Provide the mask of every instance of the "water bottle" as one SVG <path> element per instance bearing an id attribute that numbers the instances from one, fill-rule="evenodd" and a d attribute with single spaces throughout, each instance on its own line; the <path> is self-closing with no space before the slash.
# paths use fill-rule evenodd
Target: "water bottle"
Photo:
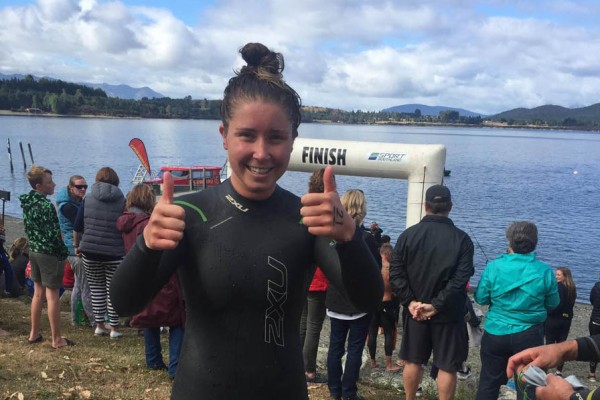
<path id="1" fill-rule="evenodd" d="M 75 311 L 76 311 L 75 321 L 78 326 L 85 326 L 86 324 L 86 318 L 83 306 L 81 299 L 78 299 L 76 305 Z"/>

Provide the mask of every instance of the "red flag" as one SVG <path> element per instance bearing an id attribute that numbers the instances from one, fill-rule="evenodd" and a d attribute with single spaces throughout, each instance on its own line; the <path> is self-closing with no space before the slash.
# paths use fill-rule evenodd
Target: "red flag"
<path id="1" fill-rule="evenodd" d="M 133 138 L 129 143 L 129 145 L 137 155 L 147 172 L 151 175 L 150 165 L 144 143 L 141 139 L 137 138 Z"/>

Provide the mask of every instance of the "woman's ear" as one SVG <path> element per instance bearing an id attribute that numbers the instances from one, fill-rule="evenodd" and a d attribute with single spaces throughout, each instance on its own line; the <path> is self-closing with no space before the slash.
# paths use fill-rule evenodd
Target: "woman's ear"
<path id="1" fill-rule="evenodd" d="M 223 124 L 221 124 L 219 128 L 219 131 L 222 137 L 223 143 L 223 148 L 226 150 L 228 150 L 227 136 L 227 133 L 225 129 Z"/>

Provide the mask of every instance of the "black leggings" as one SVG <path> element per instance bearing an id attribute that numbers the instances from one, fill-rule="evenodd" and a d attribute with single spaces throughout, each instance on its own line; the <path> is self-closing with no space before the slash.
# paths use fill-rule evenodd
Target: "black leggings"
<path id="1" fill-rule="evenodd" d="M 572 320 L 568 318 L 558 317 L 548 317 L 545 323 L 545 344 L 551 344 L 564 342 L 567 339 L 571 325 Z M 562 372 L 563 367 L 565 363 L 561 363 L 561 364 L 557 366 L 557 370 Z"/>
<path id="2" fill-rule="evenodd" d="M 397 330 L 397 318 L 388 312 L 384 311 L 386 302 L 384 302 L 377 312 L 374 313 L 369 330 L 367 345 L 371 359 L 375 359 L 376 349 L 376 343 L 378 334 L 378 330 L 380 326 L 383 328 L 384 336 L 384 350 L 386 356 L 391 356 L 395 347 Z"/>
<path id="3" fill-rule="evenodd" d="M 591 321 L 589 323 L 589 328 L 590 336 L 593 335 L 600 334 L 600 323 L 595 323 Z M 590 372 L 591 374 L 595 374 L 596 370 L 597 362 L 594 361 L 590 361 Z"/>

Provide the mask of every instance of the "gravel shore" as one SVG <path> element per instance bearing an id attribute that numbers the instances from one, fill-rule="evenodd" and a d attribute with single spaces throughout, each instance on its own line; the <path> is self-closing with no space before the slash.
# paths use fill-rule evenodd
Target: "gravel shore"
<path id="1" fill-rule="evenodd" d="M 368 360 L 368 354 L 366 347 L 363 356 L 363 366 L 361 370 L 361 381 L 398 388 L 402 388 L 402 372 L 385 372 L 384 365 L 383 336 L 379 336 L 378 341 L 377 359 L 378 367 L 374 369 L 370 367 Z M 592 306 L 588 304 L 576 304 L 569 339 L 589 335 L 588 324 Z M 469 349 L 468 365 L 472 368 L 472 375 L 467 379 L 459 382 L 459 389 L 467 393 L 475 392 L 481 365 L 479 355 L 479 347 Z M 6 248 L 17 238 L 24 235 L 24 229 L 22 219 L 9 216 L 5 216 Z M 563 372 L 564 376 L 575 375 L 585 384 L 595 387 L 597 385 L 588 382 L 587 377 L 589 369 L 588 363 L 571 361 L 566 363 Z M 318 358 L 318 369 L 326 375 L 326 367 L 327 347 L 329 340 L 329 326 L 328 319 L 326 319 L 321 335 Z M 428 375 L 430 369 L 427 368 L 423 384 L 426 391 L 432 390 L 435 385 Z M 514 399 L 517 395 L 506 387 L 502 388 L 500 399 Z M 394 358 L 396 358 L 400 343 L 402 330 L 399 326 L 399 336 Z M 482 306 L 482 312 L 487 311 Z"/>

